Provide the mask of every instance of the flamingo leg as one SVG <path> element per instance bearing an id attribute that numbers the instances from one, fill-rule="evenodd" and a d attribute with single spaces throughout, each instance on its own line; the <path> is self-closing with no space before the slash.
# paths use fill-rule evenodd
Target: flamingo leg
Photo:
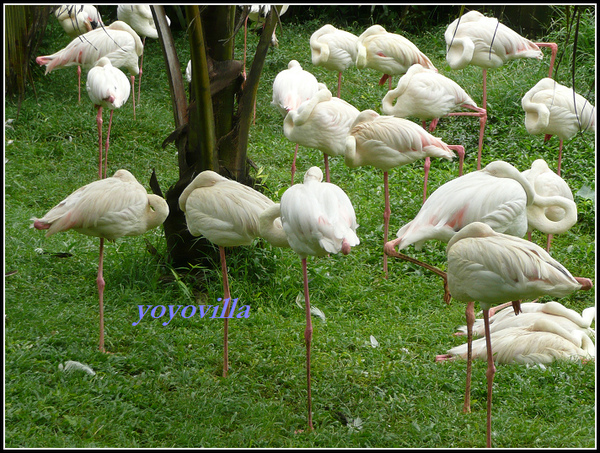
<path id="1" fill-rule="evenodd" d="M 99 321 L 100 327 L 99 348 L 100 352 L 106 352 L 104 346 L 104 318 L 103 299 L 103 295 L 105 286 L 105 282 L 103 278 L 103 258 L 104 238 L 100 238 L 99 261 L 97 280 L 97 284 L 99 296 Z"/>
<path id="2" fill-rule="evenodd" d="M 474 110 L 474 112 L 456 112 L 450 113 L 446 116 L 478 116 L 480 124 L 479 136 L 478 145 L 478 157 L 480 163 L 480 158 L 482 150 L 485 125 L 487 121 L 487 110 L 484 108 L 480 108 L 469 105 L 463 104 L 461 107 L 469 109 Z"/>
<path id="3" fill-rule="evenodd" d="M 102 163 L 103 157 L 102 134 L 102 126 L 103 122 L 102 115 L 102 106 L 98 105 L 97 107 L 98 111 L 96 119 L 97 121 L 98 132 L 99 138 L 99 179 L 102 179 Z"/>
<path id="4" fill-rule="evenodd" d="M 131 80 L 132 90 L 131 90 L 133 94 L 132 98 L 133 104 L 133 111 L 134 119 L 136 119 L 135 97 L 135 76 L 133 75 L 131 75 Z"/>
<path id="5" fill-rule="evenodd" d="M 563 141 L 564 140 L 560 139 L 559 144 L 558 167 L 557 165 L 557 175 L 560 176 L 561 168 L 562 151 L 563 147 Z"/>
<path id="6" fill-rule="evenodd" d="M 142 53 L 141 57 L 140 58 L 139 72 L 138 87 L 138 104 L 140 103 L 141 89 L 142 70 L 144 54 Z M 145 50 L 145 43 L 146 37 L 144 37 L 143 40 L 143 47 Z"/>
<path id="7" fill-rule="evenodd" d="M 304 285 L 306 320 L 306 327 L 304 336 L 306 345 L 306 360 L 307 382 L 308 406 L 308 420 L 309 430 L 313 430 L 312 415 L 311 388 L 311 374 L 310 370 L 311 356 L 311 347 L 313 328 L 311 318 L 309 293 L 308 286 L 307 263 L 306 258 L 302 258 L 302 262 Z"/>
<path id="8" fill-rule="evenodd" d="M 78 103 L 82 102 L 81 101 L 81 66 L 78 65 L 77 67 L 78 79 Z"/>
<path id="9" fill-rule="evenodd" d="M 291 170 L 291 185 L 293 185 L 294 181 L 294 175 L 296 171 L 296 163 L 297 155 L 299 144 L 296 144 L 293 160 Z"/>
<path id="10" fill-rule="evenodd" d="M 558 46 L 556 43 L 534 43 L 539 47 L 550 47 L 551 49 L 551 59 L 549 69 L 549 73 L 548 77 L 551 78 L 552 76 L 555 59 L 557 54 Z"/>
<path id="11" fill-rule="evenodd" d="M 487 386 L 487 419 L 486 442 L 487 448 L 491 448 L 491 418 L 492 396 L 492 387 L 495 370 L 490 333 L 489 313 L 489 309 L 484 309 L 483 312 L 485 331 L 487 355 L 488 367 L 486 372 Z"/>
<path id="12" fill-rule="evenodd" d="M 481 170 L 481 158 L 483 137 L 485 124 L 485 121 L 481 121 L 484 117 L 487 121 L 487 69 L 483 68 L 483 97 L 482 108 L 486 111 L 486 116 L 481 118 L 480 119 L 480 133 L 478 155 L 477 166 L 477 170 Z"/>
<path id="13" fill-rule="evenodd" d="M 107 134 L 105 145 L 104 162 L 104 176 L 102 177 L 106 178 L 107 174 L 108 151 L 109 147 L 109 139 L 112 121 L 113 114 L 114 110 L 110 110 L 110 116 Z"/>
<path id="14" fill-rule="evenodd" d="M 424 203 L 427 197 L 427 184 L 428 176 L 431 164 L 431 160 L 430 157 L 426 157 L 424 163 L 424 180 L 423 199 L 423 203 Z"/>
<path id="15" fill-rule="evenodd" d="M 465 391 L 465 396 L 463 408 L 463 413 L 471 413 L 470 402 L 471 375 L 472 373 L 472 351 L 473 329 L 475 319 L 474 306 L 474 302 L 469 302 L 465 311 L 467 327 L 467 371 Z"/>
<path id="16" fill-rule="evenodd" d="M 230 294 L 228 281 L 226 259 L 225 255 L 225 251 L 223 247 L 219 246 L 220 257 L 222 272 L 223 284 L 224 296 L 223 298 L 224 304 L 228 304 L 227 311 L 224 322 L 224 347 L 223 370 L 223 377 L 227 377 L 228 367 L 228 320 L 230 307 Z"/>
<path id="17" fill-rule="evenodd" d="M 384 244 L 388 242 L 388 236 L 389 222 L 391 214 L 389 195 L 388 172 L 386 170 L 384 173 L 384 185 L 385 207 L 383 216 L 384 220 Z M 384 276 L 387 280 L 388 270 L 387 255 L 384 251 L 383 258 L 383 264 Z"/>
<path id="18" fill-rule="evenodd" d="M 553 236 L 552 234 L 548 234 L 547 237 L 546 251 L 549 252 L 550 250 L 552 240 Z"/>
<path id="19" fill-rule="evenodd" d="M 463 166 L 465 154 L 465 150 L 463 146 L 461 145 L 448 145 L 449 148 L 455 151 L 456 151 L 459 156 L 459 176 L 462 176 L 463 170 Z"/>
<path id="20" fill-rule="evenodd" d="M 340 98 L 341 90 L 341 84 L 342 74 L 341 70 L 338 74 L 338 84 L 337 97 Z"/>
<path id="21" fill-rule="evenodd" d="M 329 161 L 328 163 L 328 154 L 324 153 L 324 163 L 326 174 L 326 182 L 330 183 Z"/>

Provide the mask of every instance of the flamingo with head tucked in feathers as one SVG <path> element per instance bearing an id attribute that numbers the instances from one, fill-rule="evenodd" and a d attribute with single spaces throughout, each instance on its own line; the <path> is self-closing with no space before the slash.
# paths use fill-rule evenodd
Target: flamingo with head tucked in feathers
<path id="1" fill-rule="evenodd" d="M 311 99 L 304 102 L 296 109 L 289 111 L 284 120 L 283 128 L 285 136 L 291 141 L 304 146 L 321 150 L 324 154 L 324 161 L 326 181 L 330 182 L 330 177 L 328 156 L 343 156 L 345 152 L 346 138 L 355 120 L 360 112 L 356 107 L 337 97 L 333 97 L 331 93 L 323 84 L 319 84 L 320 89 Z"/>
<path id="2" fill-rule="evenodd" d="M 107 57 L 102 57 L 89 72 L 87 77 L 86 88 L 91 101 L 98 110 L 97 117 L 97 123 L 99 138 L 99 179 L 106 177 L 107 171 L 109 140 L 114 109 L 119 108 L 127 102 L 131 89 L 129 81 L 123 72 L 119 69 L 113 66 Z M 105 146 L 105 155 L 103 160 L 102 117 L 103 108 L 110 109 L 110 116 Z M 102 171 L 102 163 L 104 159 L 104 174 Z"/>
<path id="3" fill-rule="evenodd" d="M 595 107 L 582 96 L 578 94 L 571 88 L 566 87 L 549 78 L 543 78 L 525 94 L 521 101 L 522 107 L 525 112 L 525 125 L 528 132 L 533 135 L 545 134 L 545 141 L 549 140 L 552 135 L 557 135 L 560 140 L 557 172 L 560 176 L 563 141 L 570 139 L 580 132 L 595 132 Z"/>
<path id="4" fill-rule="evenodd" d="M 78 189 L 45 214 L 41 219 L 32 217 L 33 227 L 39 230 L 47 230 L 45 237 L 64 231 L 73 230 L 86 235 L 100 238 L 100 246 L 97 284 L 99 296 L 100 322 L 100 331 L 99 350 L 105 353 L 104 340 L 104 318 L 103 299 L 105 284 L 103 277 L 103 261 L 104 239 L 112 241 L 125 236 L 138 236 L 162 224 L 168 215 L 169 209 L 166 201 L 158 195 L 148 194 L 146 190 L 128 170 L 120 169 L 111 177 L 95 181 Z"/>
<path id="5" fill-rule="evenodd" d="M 87 4 L 85 5 L 59 5 L 54 11 L 55 16 L 69 37 L 73 39 L 82 34 L 104 25 L 102 21 L 101 16 L 96 7 L 92 5 Z"/>
<path id="6" fill-rule="evenodd" d="M 428 57 L 422 52 L 408 39 L 398 34 L 387 32 L 381 25 L 373 25 L 366 30 L 358 37 L 357 48 L 356 66 L 358 69 L 371 68 L 384 73 L 378 85 L 383 85 L 388 78 L 389 80 L 389 90 L 392 86 L 392 75 L 404 75 L 412 65 L 418 63 L 427 69 L 437 70 Z"/>
<path id="7" fill-rule="evenodd" d="M 367 165 L 374 166 L 384 171 L 384 194 L 385 198 L 384 221 L 384 243 L 388 243 L 388 233 L 390 210 L 388 175 L 389 169 L 411 163 L 417 160 L 431 157 L 438 157 L 452 160 L 455 156 L 451 146 L 446 145 L 443 141 L 433 136 L 420 126 L 412 121 L 392 116 L 381 116 L 372 110 L 365 110 L 358 115 L 346 139 L 345 158 L 346 165 L 352 168 Z M 384 274 L 387 279 L 387 255 L 384 253 Z M 425 173 L 425 192 L 428 170 L 426 166 Z M 461 169 L 464 152 L 462 148 L 461 163 Z"/>
<path id="8" fill-rule="evenodd" d="M 280 204 L 266 210 L 261 215 L 261 235 L 265 237 L 278 238 L 282 244 L 288 244 L 300 257 L 302 261 L 306 320 L 305 339 L 307 355 L 306 360 L 308 404 L 308 429 L 313 430 L 311 394 L 311 346 L 313 329 L 311 318 L 307 268 L 307 256 L 323 256 L 341 252 L 345 255 L 360 242 L 356 234 L 357 225 L 355 212 L 350 200 L 344 191 L 334 184 L 322 182 L 323 174 L 319 167 L 311 167 L 305 174 L 303 183 L 294 185 L 287 189 L 282 196 Z M 282 229 L 272 223 L 280 215 Z"/>
<path id="9" fill-rule="evenodd" d="M 462 69 L 471 64 L 483 68 L 483 100 L 481 106 L 487 113 L 487 70 L 500 67 L 510 60 L 522 58 L 535 58 L 540 60 L 544 57 L 537 44 L 523 37 L 508 27 L 502 24 L 495 18 L 485 16 L 477 11 L 470 11 L 452 22 L 447 28 L 444 34 L 447 48 L 446 53 L 446 60 L 452 69 Z M 481 147 L 478 152 L 477 170 L 481 168 Z M 553 46 L 553 57 L 555 54 L 556 44 Z M 551 62 L 550 75 L 552 72 L 553 58 Z"/>
<path id="10" fill-rule="evenodd" d="M 487 423 L 486 446 L 491 449 L 491 424 L 492 386 L 495 370 L 490 331 L 489 310 L 492 306 L 501 303 L 528 298 L 533 299 L 543 295 L 550 295 L 556 297 L 564 297 L 577 290 L 590 290 L 593 285 L 591 280 L 586 278 L 573 277 L 565 267 L 551 257 L 545 250 L 529 241 L 509 235 L 495 232 L 489 225 L 481 222 L 473 222 L 464 227 L 449 240 L 447 248 L 447 264 L 448 286 L 452 297 L 459 301 L 471 303 L 478 301 L 482 307 L 484 320 L 487 358 Z M 467 383 L 466 398 L 470 392 L 470 379 Z M 471 347 L 469 347 L 469 361 L 471 356 Z"/>
<path id="11" fill-rule="evenodd" d="M 328 70 L 338 72 L 338 82 L 337 97 L 340 98 L 342 72 L 355 64 L 357 53 L 357 45 L 358 37 L 347 31 L 339 29 L 330 24 L 326 24 L 311 35 L 310 39 L 311 57 L 313 65 L 317 66 L 321 66 Z"/>

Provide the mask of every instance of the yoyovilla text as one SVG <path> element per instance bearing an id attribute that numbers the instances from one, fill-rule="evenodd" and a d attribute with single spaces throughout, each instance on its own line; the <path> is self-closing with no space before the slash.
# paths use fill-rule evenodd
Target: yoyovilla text
<path id="1" fill-rule="evenodd" d="M 149 305 L 144 310 L 145 305 L 138 305 L 139 313 L 139 320 L 131 325 L 137 326 L 148 312 L 152 318 L 162 318 L 167 312 L 168 307 L 169 320 L 161 324 L 166 327 L 179 312 L 182 318 L 188 319 L 198 313 L 200 318 L 223 319 L 227 318 L 230 319 L 234 318 L 234 313 L 236 318 L 249 318 L 250 305 L 244 305 L 238 308 L 237 315 L 235 312 L 238 298 L 232 300 L 231 307 L 227 313 L 230 297 L 224 300 L 223 305 L 198 305 L 200 306 L 190 305 L 186 306 L 180 305 L 170 305 L 166 306 L 162 305 L 155 306 Z M 223 301 L 219 297 L 216 301 Z"/>

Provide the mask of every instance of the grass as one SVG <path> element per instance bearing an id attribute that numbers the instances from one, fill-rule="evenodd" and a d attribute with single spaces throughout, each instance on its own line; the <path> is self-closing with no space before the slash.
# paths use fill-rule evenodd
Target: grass
<path id="1" fill-rule="evenodd" d="M 441 280 L 412 264 L 391 260 L 389 280 L 382 277 L 383 178 L 381 171 L 368 167 L 348 169 L 340 158 L 330 159 L 332 181 L 348 192 L 358 215 L 360 244 L 348 255 L 309 259 L 311 302 L 325 313 L 326 322 L 314 317 L 313 362 L 314 433 L 297 432 L 306 428 L 304 313 L 294 302 L 302 289 L 300 260 L 292 251 L 272 248 L 264 242 L 227 251 L 231 296 L 250 308 L 249 318 L 233 319 L 230 329 L 230 376 L 222 379 L 222 322 L 216 319 L 175 317 L 166 327 L 163 319 L 144 318 L 138 325 L 138 306 L 217 304 L 222 290 L 219 266 L 203 270 L 208 277 L 202 287 L 168 266 L 162 228 L 139 237 L 121 239 L 105 247 L 105 337 L 108 354 L 98 353 L 97 239 L 70 232 L 45 238 L 41 232 L 29 228 L 31 216 L 40 216 L 74 190 L 96 178 L 97 150 L 96 114 L 83 89 L 81 105 L 77 105 L 76 69 L 63 69 L 47 75 L 39 67 L 34 70 L 35 92 L 30 88 L 17 119 L 15 101 L 6 101 L 5 148 L 5 271 L 16 273 L 5 276 L 5 446 L 10 447 L 178 447 L 340 447 L 457 448 L 484 447 L 486 406 L 485 363 L 474 363 L 471 414 L 462 414 L 465 371 L 464 362 L 436 363 L 435 357 L 463 340 L 451 335 L 464 321 L 464 303 L 443 304 Z M 593 448 L 595 444 L 595 362 L 554 363 L 543 369 L 518 365 L 500 365 L 494 381 L 493 446 L 507 448 Z M 134 121 L 130 102 L 114 114 L 108 173 L 127 167 L 146 188 L 153 167 L 164 190 L 178 179 L 175 147 L 161 148 L 161 142 L 175 128 L 159 42 L 147 40 L 141 101 Z M 282 135 L 282 120 L 270 104 L 273 79 L 294 58 L 334 91 L 337 75 L 311 65 L 308 39 L 326 20 L 286 24 L 278 36 L 280 47 L 269 51 L 259 89 L 256 124 L 251 130 L 248 155 L 259 166 L 267 195 L 277 201 L 289 184 L 293 144 Z M 530 136 L 525 130 L 520 99 L 547 71 L 548 56 L 544 61 L 515 61 L 488 74 L 489 112 L 482 163 L 504 158 L 523 171 L 539 157 L 556 166 L 558 139 L 543 145 L 543 138 Z M 575 195 L 580 220 L 570 231 L 554 238 L 551 254 L 577 276 L 595 276 L 595 204 L 591 199 Z M 391 233 L 414 217 L 421 205 L 422 163 L 391 171 Z M 583 186 L 595 189 L 594 143 L 591 136 L 578 136 L 565 144 L 562 175 L 576 194 Z M 472 67 L 452 72 L 444 61 L 443 25 L 417 36 L 407 35 L 444 74 L 459 82 L 476 100 L 481 98 L 481 70 Z M 343 74 L 342 97 L 360 109 L 379 108 L 386 89 L 376 85 L 380 73 L 352 68 Z M 462 143 L 467 149 L 465 172 L 475 169 L 478 123 L 460 118 L 444 118 L 435 133 L 448 143 Z M 433 161 L 429 192 L 458 174 L 458 164 Z M 445 245 L 431 241 L 420 253 L 408 248 L 408 254 L 445 268 Z M 56 22 L 51 20 L 40 54 L 48 54 L 69 43 Z M 596 303 L 593 291 L 568 296 L 560 301 L 577 312 Z M 298 158 L 299 178 L 308 167 L 322 164 L 322 153 L 301 147 Z M 92 366 L 96 376 L 58 372 L 58 364 L 72 359 Z M 183 71 L 189 57 L 189 47 L 183 31 L 174 31 Z M 593 74 L 577 73 L 579 87 L 594 87 Z M 558 81 L 570 86 L 566 62 Z M 343 27 L 359 35 L 365 27 L 354 24 Z M 539 40 L 551 40 L 560 33 L 558 28 Z M 253 50 L 258 38 L 250 33 L 249 46 Z M 534 241 L 542 245 L 546 237 L 534 233 Z M 577 64 L 594 65 L 592 51 L 590 59 Z M 149 253 L 145 240 L 158 251 Z M 380 345 L 372 348 L 371 334 Z"/>

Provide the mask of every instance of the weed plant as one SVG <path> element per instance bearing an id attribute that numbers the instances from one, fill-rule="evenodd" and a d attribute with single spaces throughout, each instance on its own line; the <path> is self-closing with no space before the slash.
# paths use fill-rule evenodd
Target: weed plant
<path id="1" fill-rule="evenodd" d="M 330 158 L 331 179 L 348 193 L 358 215 L 360 244 L 347 256 L 309 257 L 311 303 L 325 314 L 325 321 L 314 316 L 313 363 L 313 403 L 315 432 L 306 432 L 304 312 L 295 302 L 302 290 L 300 258 L 292 251 L 274 248 L 259 239 L 251 246 L 228 250 L 230 288 L 239 305 L 250 305 L 249 318 L 234 319 L 230 326 L 230 375 L 222 379 L 222 320 L 197 317 L 166 319 L 144 318 L 138 325 L 138 306 L 219 304 L 222 288 L 219 264 L 202 270 L 207 277 L 201 284 L 168 264 L 162 227 L 135 238 L 123 238 L 105 246 L 105 337 L 108 354 L 98 353 L 98 300 L 96 282 L 99 240 L 72 232 L 47 237 L 30 227 L 32 216 L 41 216 L 78 187 L 97 179 L 97 115 L 86 94 L 84 74 L 81 104 L 77 103 L 76 68 L 61 69 L 45 76 L 37 66 L 18 118 L 16 101 L 5 100 L 5 446 L 13 448 L 168 447 L 333 447 L 464 448 L 484 446 L 486 409 L 485 362 L 474 362 L 471 414 L 462 414 L 465 377 L 465 362 L 435 363 L 435 356 L 464 341 L 452 335 L 464 321 L 465 303 L 443 304 L 440 278 L 406 262 L 390 260 L 389 279 L 383 278 L 383 172 L 371 167 L 348 169 L 341 158 Z M 505 448 L 595 448 L 595 364 L 591 362 L 559 362 L 543 367 L 499 365 L 494 381 L 493 446 Z M 177 180 L 177 157 L 173 144 L 163 149 L 160 143 L 175 129 L 167 80 L 159 42 L 146 40 L 141 100 L 134 120 L 131 103 L 114 112 L 108 174 L 127 167 L 147 189 L 153 168 L 164 191 Z M 338 75 L 311 64 L 309 38 L 324 22 L 287 23 L 283 16 L 278 48 L 270 48 L 259 87 L 255 126 L 251 130 L 248 153 L 265 193 L 277 202 L 289 184 L 294 145 L 283 136 L 281 115 L 270 104 L 274 77 L 294 58 L 334 92 Z M 483 149 L 483 165 L 500 158 L 524 170 L 540 157 L 556 168 L 559 141 L 527 134 L 520 98 L 548 72 L 549 52 L 543 60 L 517 60 L 488 73 L 489 110 Z M 577 224 L 553 240 L 551 254 L 575 275 L 595 278 L 595 143 L 590 133 L 565 142 L 562 175 L 574 192 L 579 216 Z M 390 171 L 391 235 L 417 214 L 421 204 L 423 168 L 419 162 Z M 420 35 L 404 34 L 432 59 L 439 71 L 457 81 L 476 101 L 482 99 L 482 72 L 476 66 L 453 72 L 445 61 L 444 23 Z M 379 72 L 352 68 L 344 72 L 341 97 L 359 108 L 380 111 L 386 88 L 378 86 Z M 441 119 L 435 134 L 448 143 L 466 146 L 465 173 L 476 168 L 478 120 L 454 117 Z M 594 102 L 594 16 L 584 18 L 574 81 Z M 458 162 L 433 160 L 428 193 L 458 175 Z M 418 253 L 411 246 L 406 252 L 445 270 L 445 244 L 431 241 Z M 52 53 L 70 42 L 56 21 L 51 19 L 39 55 Z M 297 181 L 311 165 L 323 165 L 322 152 L 299 147 Z M 578 312 L 595 303 L 595 291 L 579 292 L 559 301 Z M 191 53 L 185 32 L 173 29 L 183 72 Z M 89 365 L 97 374 L 59 372 L 58 366 L 70 359 Z M 551 41 L 565 35 L 559 20 L 539 41 Z M 571 87 L 567 52 L 558 81 Z M 333 23 L 358 35 L 365 28 L 356 24 Z M 249 32 L 249 56 L 257 44 L 257 35 Z M 545 245 L 545 235 L 534 232 L 533 241 Z M 236 58 L 242 57 L 243 39 L 238 39 Z"/>

